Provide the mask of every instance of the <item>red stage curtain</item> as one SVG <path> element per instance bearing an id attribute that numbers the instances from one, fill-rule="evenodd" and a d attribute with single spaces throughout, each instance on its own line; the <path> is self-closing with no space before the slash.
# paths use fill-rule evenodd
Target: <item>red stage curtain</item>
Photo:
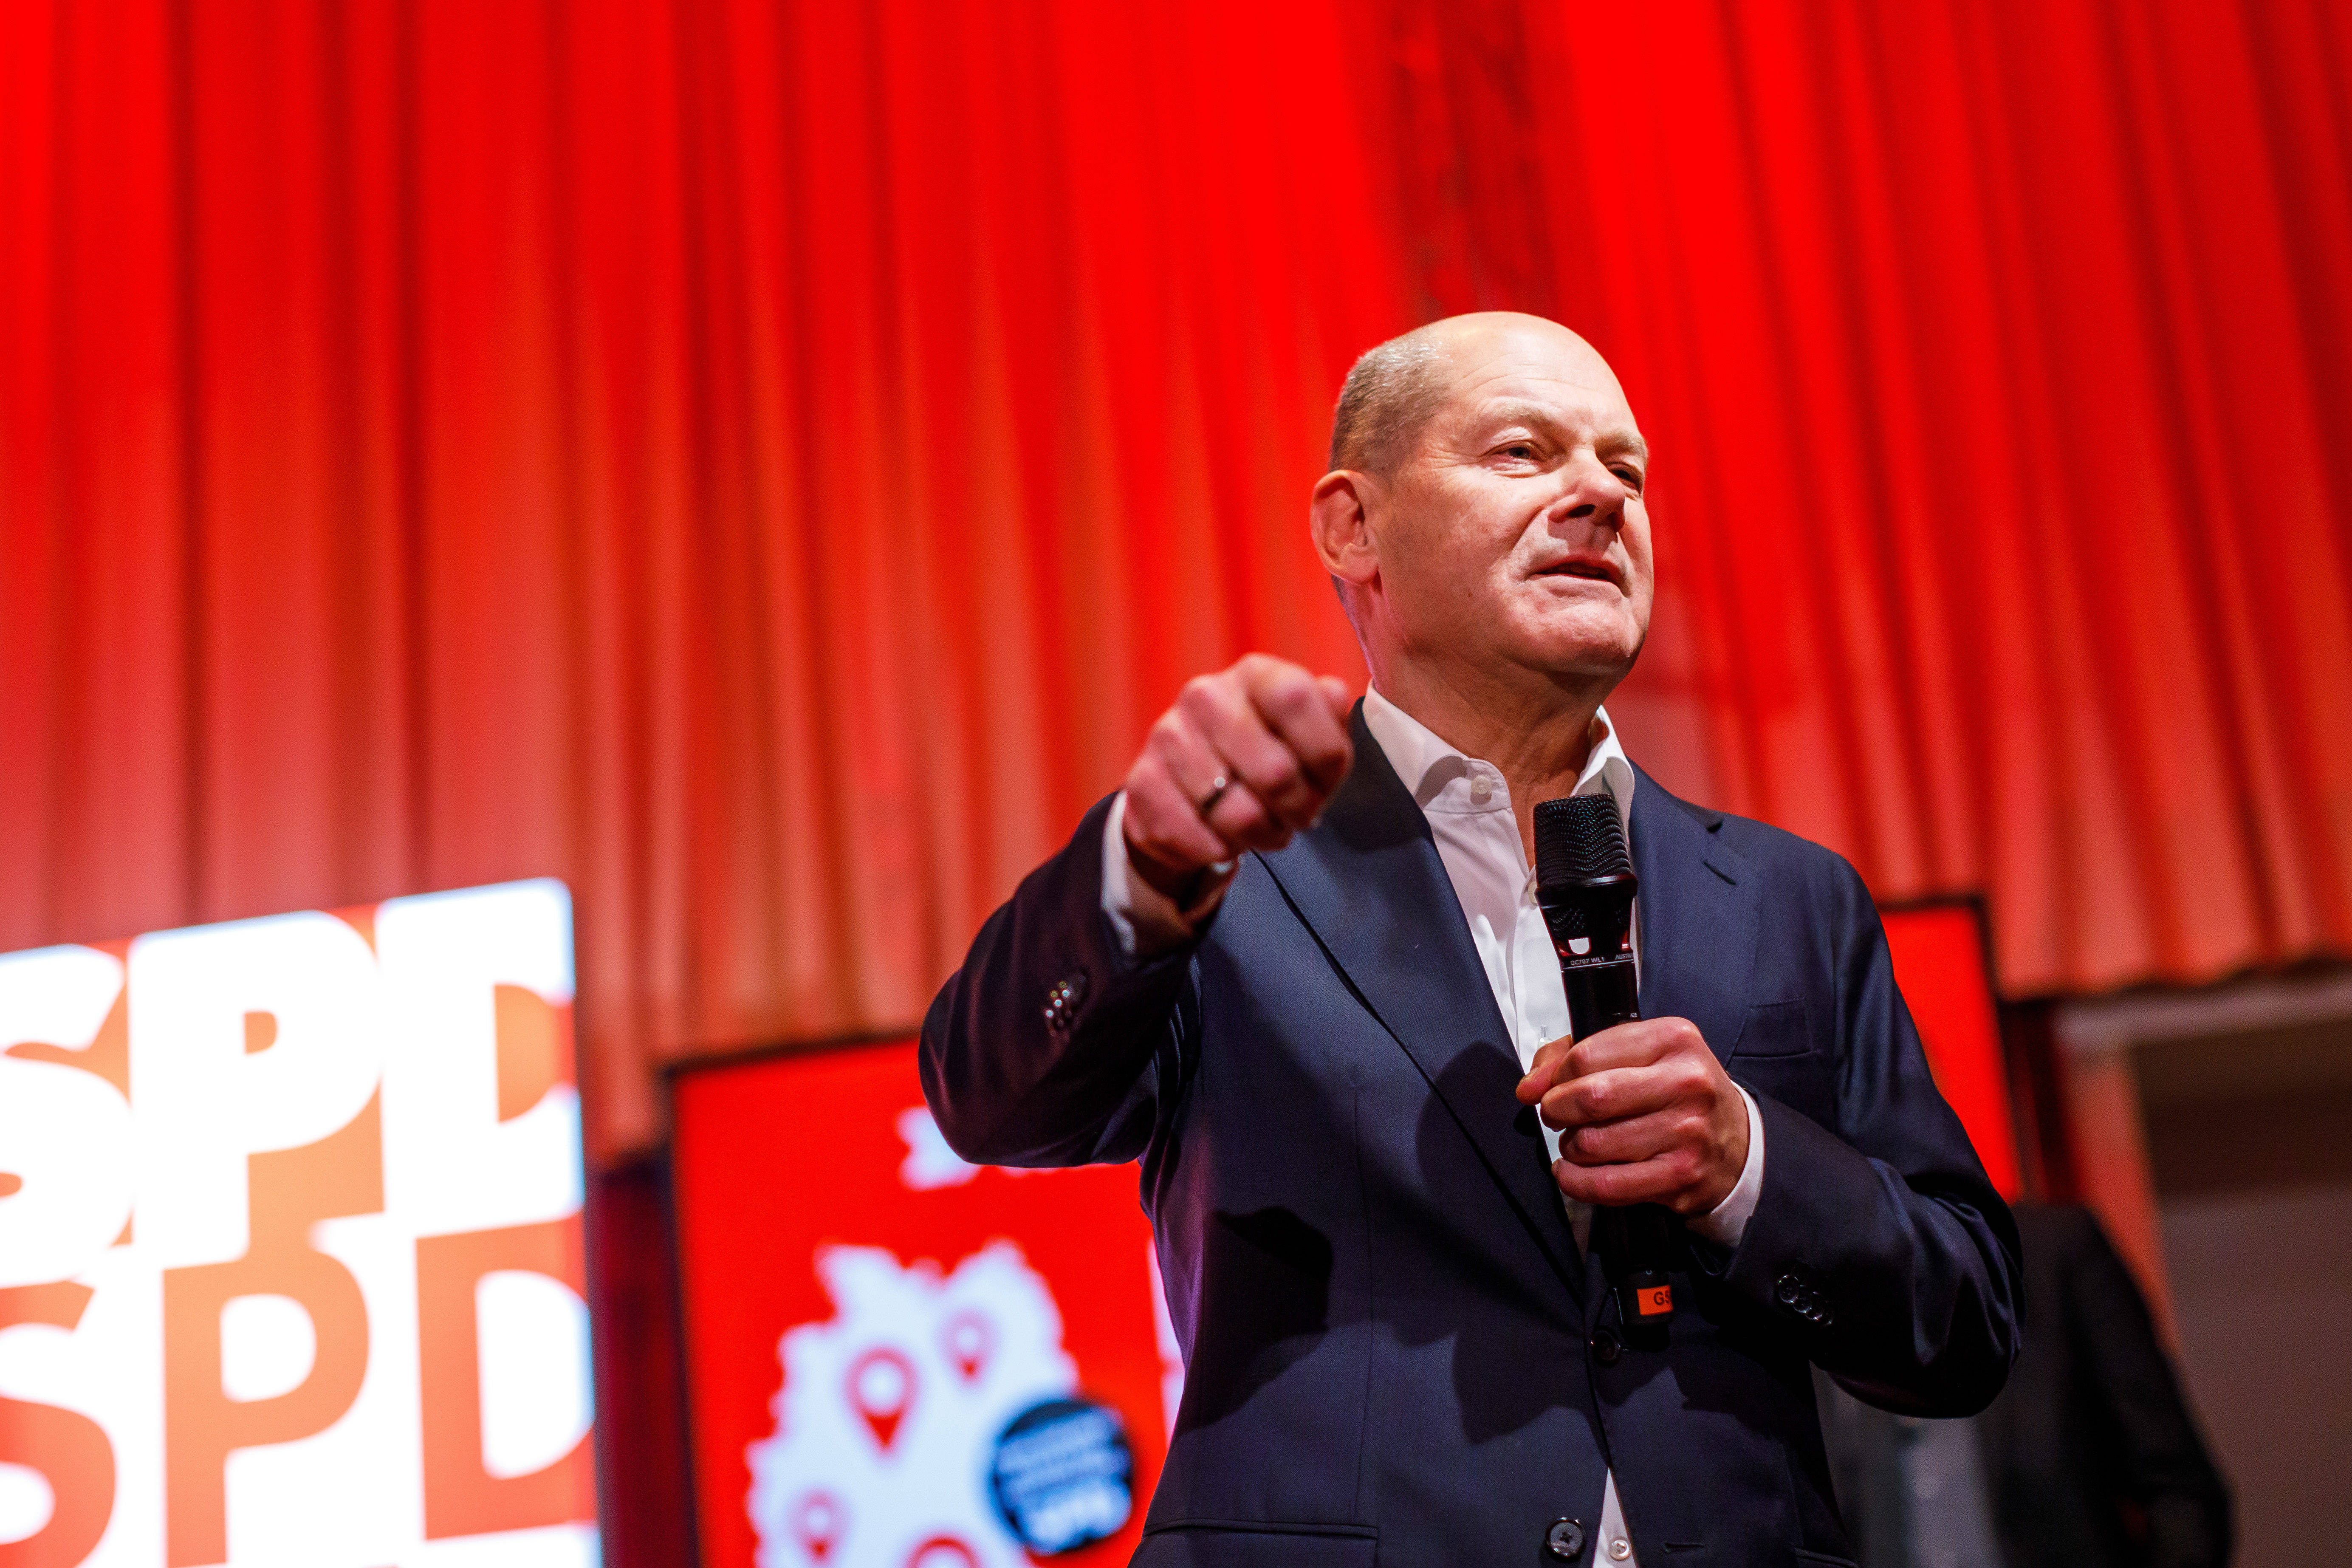
<path id="1" fill-rule="evenodd" d="M 1617 709 L 1633 751 L 1678 788 L 1834 844 L 1887 896 L 1983 888 L 2012 991 L 2193 979 L 2352 944 L 2352 23 L 2328 0 L 1571 5 L 1487 0 L 1109 6 L 1076 1 L 31 0 L 0 5 L 0 948 L 550 872 L 575 885 L 599 1149 L 636 1146 L 657 1131 L 647 1063 L 685 1049 L 908 1025 L 983 914 L 1106 788 L 1181 677 L 1256 647 L 1361 675 L 1301 524 L 1337 379 L 1363 346 L 1443 310 L 1520 305 L 1582 326 L 1618 363 L 1655 444 L 1663 609 L 1651 652 Z"/>

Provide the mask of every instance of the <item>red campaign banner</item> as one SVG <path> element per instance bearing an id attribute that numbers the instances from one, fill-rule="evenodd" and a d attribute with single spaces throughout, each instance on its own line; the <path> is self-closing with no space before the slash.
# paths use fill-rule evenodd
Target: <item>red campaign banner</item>
<path id="1" fill-rule="evenodd" d="M 968 1166 L 948 1148 L 922 1101 L 911 1041 L 687 1068 L 675 1079 L 675 1175 L 700 1542 L 707 1568 L 1005 1568 L 1043 1561 L 1082 1568 L 1124 1563 L 1136 1545 L 1181 1383 L 1132 1165 L 1031 1173 Z"/>

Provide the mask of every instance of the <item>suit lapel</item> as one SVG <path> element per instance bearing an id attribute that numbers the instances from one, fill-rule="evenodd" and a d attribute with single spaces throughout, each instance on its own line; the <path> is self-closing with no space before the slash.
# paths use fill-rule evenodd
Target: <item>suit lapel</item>
<path id="1" fill-rule="evenodd" d="M 1720 814 L 1695 812 L 1641 773 L 1632 812 L 1632 851 L 1639 883 L 1636 920 L 1641 970 L 1640 1004 L 1643 1017 L 1684 1016 L 1695 1024 L 1720 1060 L 1728 1057 L 1746 1021 L 1750 975 L 1758 935 L 1758 874 L 1753 865 L 1719 840 Z"/>
<path id="2" fill-rule="evenodd" d="M 1414 1062 L 1573 1294 L 1581 1295 L 1582 1266 L 1531 1113 L 1523 1114 L 1513 1092 L 1522 1072 L 1455 895 L 1420 809 L 1364 723 L 1360 704 L 1353 720 L 1356 764 L 1318 827 L 1261 861 L 1357 997 Z"/>

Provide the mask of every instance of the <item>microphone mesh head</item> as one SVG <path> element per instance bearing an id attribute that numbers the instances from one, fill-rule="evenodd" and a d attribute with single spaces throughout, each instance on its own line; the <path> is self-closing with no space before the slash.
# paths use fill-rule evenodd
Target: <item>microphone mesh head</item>
<path id="1" fill-rule="evenodd" d="M 1541 802 L 1535 806 L 1534 826 L 1538 881 L 1540 886 L 1588 884 L 1633 875 L 1622 823 L 1613 798 L 1604 793 Z"/>

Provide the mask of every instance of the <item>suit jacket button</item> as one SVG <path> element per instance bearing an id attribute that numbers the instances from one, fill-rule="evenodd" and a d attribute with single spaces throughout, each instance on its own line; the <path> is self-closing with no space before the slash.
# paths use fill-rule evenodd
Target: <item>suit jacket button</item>
<path id="1" fill-rule="evenodd" d="M 1057 1034 L 1066 1031 L 1074 1021 L 1076 1011 L 1087 994 L 1089 984 L 1087 974 L 1080 970 L 1055 983 L 1048 991 L 1044 1009 L 1044 1017 L 1049 1030 Z"/>
<path id="2" fill-rule="evenodd" d="M 1802 1283 L 1794 1273 L 1783 1273 L 1775 1282 L 1774 1298 L 1781 1306 L 1795 1307 L 1803 1292 Z"/>
<path id="3" fill-rule="evenodd" d="M 1562 1561 L 1573 1561 L 1580 1554 L 1584 1541 L 1584 1531 L 1580 1521 L 1561 1518 L 1551 1524 L 1546 1535 L 1546 1549 L 1553 1558 Z"/>
<path id="4" fill-rule="evenodd" d="M 1614 1366 L 1621 1358 L 1623 1347 L 1622 1342 L 1615 1332 L 1604 1327 L 1594 1333 L 1590 1343 L 1595 1355 L 1603 1366 Z"/>

